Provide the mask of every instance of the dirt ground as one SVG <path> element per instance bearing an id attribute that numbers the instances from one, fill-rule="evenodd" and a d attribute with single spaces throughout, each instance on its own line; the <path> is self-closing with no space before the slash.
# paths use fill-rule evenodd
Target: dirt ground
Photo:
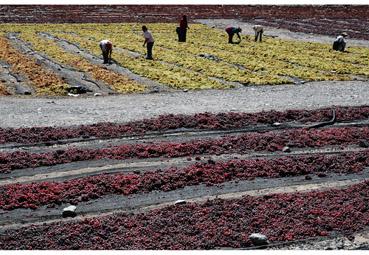
<path id="1" fill-rule="evenodd" d="M 187 92 L 162 93 L 85 98 L 32 98 L 4 97 L 0 99 L 0 109 L 1 127 L 42 126 L 65 126 L 103 122 L 124 122 L 157 116 L 163 114 L 192 114 L 202 112 L 226 112 L 230 111 L 241 112 L 255 112 L 263 110 L 310 109 L 336 105 L 347 106 L 362 105 L 367 104 L 369 96 L 369 81 L 352 81 L 350 82 L 316 82 L 299 85 L 286 85 L 251 87 L 224 91 L 214 90 Z"/>

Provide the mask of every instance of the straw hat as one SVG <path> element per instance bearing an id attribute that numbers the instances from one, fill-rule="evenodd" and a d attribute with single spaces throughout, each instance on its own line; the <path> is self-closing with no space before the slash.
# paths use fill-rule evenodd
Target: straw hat
<path id="1" fill-rule="evenodd" d="M 341 35 L 345 37 L 349 35 L 345 32 L 342 32 Z"/>

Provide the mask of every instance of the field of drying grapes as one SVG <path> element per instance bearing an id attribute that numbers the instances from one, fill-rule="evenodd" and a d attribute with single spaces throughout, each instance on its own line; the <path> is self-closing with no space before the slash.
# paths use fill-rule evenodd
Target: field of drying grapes
<path id="1" fill-rule="evenodd" d="M 203 7 L 189 6 L 187 10 L 191 17 L 202 19 L 201 23 L 191 23 L 186 44 L 177 42 L 173 12 L 179 13 L 178 6 L 147 9 L 152 12 L 147 25 L 155 37 L 154 61 L 146 61 L 140 28 L 144 10 L 139 6 L 79 7 L 72 13 L 69 6 L 31 8 L 26 6 L 0 7 L 0 21 L 13 22 L 0 24 L 0 181 L 0 250 L 31 249 L 319 249 L 369 249 L 369 108 L 368 104 L 369 56 L 366 9 L 346 6 L 341 10 L 337 7 L 244 7 Z M 208 18 L 233 18 L 244 27 L 241 44 L 229 45 L 223 28 L 229 20 L 213 20 Z M 351 36 L 347 53 L 332 52 L 330 39 L 344 28 Z M 113 64 L 103 65 L 98 42 L 106 38 L 113 41 Z M 253 42 L 251 22 L 268 26 L 262 43 Z M 101 23 L 103 15 L 109 15 L 115 23 Z M 345 18 L 336 23 L 331 10 Z M 85 87 L 86 93 L 78 94 L 76 87 Z M 78 23 L 82 16 L 93 23 Z M 47 11 L 56 19 L 47 19 Z M 348 15 L 357 15 L 349 20 Z"/>
<path id="2" fill-rule="evenodd" d="M 292 110 L 280 112 L 200 114 L 192 115 L 167 115 L 124 124 L 106 123 L 70 127 L 10 128 L 0 130 L 0 249 L 192 249 L 257 248 L 249 239 L 251 233 L 260 233 L 267 236 L 269 243 L 262 247 L 275 249 L 314 242 L 332 242 L 335 248 L 362 248 L 364 244 L 359 242 L 358 236 L 366 231 L 368 225 L 369 175 L 368 126 L 369 107 L 336 107 L 314 110 Z M 75 204 L 77 217 L 62 219 L 63 208 Z"/>
<path id="3" fill-rule="evenodd" d="M 2 24 L 0 28 L 1 32 L 0 43 L 3 49 L 1 56 L 2 69 L 0 93 L 7 95 L 65 96 L 77 86 L 83 88 L 86 96 L 137 93 L 166 92 L 182 90 L 222 89 L 242 88 L 246 86 L 292 84 L 302 84 L 315 81 L 339 81 L 368 80 L 369 74 L 368 60 L 369 48 L 351 46 L 348 53 L 331 51 L 331 43 L 306 42 L 280 39 L 266 36 L 263 43 L 254 43 L 251 35 L 243 35 L 243 42 L 237 45 L 229 45 L 224 30 L 192 23 L 187 44 L 181 44 L 176 41 L 175 23 L 152 23 L 146 25 L 152 30 L 156 40 L 154 55 L 155 61 L 145 61 L 145 50 L 142 46 L 142 37 L 139 23 L 116 23 L 114 24 L 71 24 L 39 25 Z M 102 65 L 101 53 L 97 43 L 107 37 L 114 43 L 113 65 Z"/>

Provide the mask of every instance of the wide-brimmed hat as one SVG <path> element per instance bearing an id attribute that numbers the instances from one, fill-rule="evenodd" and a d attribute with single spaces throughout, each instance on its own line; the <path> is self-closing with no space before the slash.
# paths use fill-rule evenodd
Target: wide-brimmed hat
<path id="1" fill-rule="evenodd" d="M 349 35 L 345 32 L 342 32 L 341 35 L 346 37 L 347 36 Z"/>

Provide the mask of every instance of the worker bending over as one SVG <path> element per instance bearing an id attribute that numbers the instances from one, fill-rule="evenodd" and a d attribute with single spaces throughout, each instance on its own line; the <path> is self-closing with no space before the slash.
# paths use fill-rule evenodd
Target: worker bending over
<path id="1" fill-rule="evenodd" d="M 345 32 L 343 32 L 342 34 L 341 32 L 341 36 L 340 34 L 333 43 L 333 50 L 340 51 L 342 52 L 345 51 L 346 43 L 345 38 L 349 35 Z"/>
<path id="2" fill-rule="evenodd" d="M 236 42 L 233 42 L 233 37 L 236 33 L 239 39 L 239 42 L 236 43 L 240 43 L 241 39 L 241 37 L 239 33 L 243 30 L 239 27 L 227 26 L 229 27 L 226 27 L 225 31 L 227 32 L 228 36 L 228 43 L 231 43 L 232 44 Z"/>
<path id="3" fill-rule="evenodd" d="M 112 44 L 109 40 L 102 40 L 99 45 L 102 51 L 102 53 L 104 61 L 103 63 L 105 64 L 110 63 L 111 59 L 112 49 L 113 45 Z"/>
<path id="4" fill-rule="evenodd" d="M 253 29 L 255 33 L 255 41 L 256 43 L 259 39 L 259 42 L 262 42 L 262 35 L 264 31 L 263 28 L 263 26 L 259 25 L 255 25 L 254 24 Z"/>

